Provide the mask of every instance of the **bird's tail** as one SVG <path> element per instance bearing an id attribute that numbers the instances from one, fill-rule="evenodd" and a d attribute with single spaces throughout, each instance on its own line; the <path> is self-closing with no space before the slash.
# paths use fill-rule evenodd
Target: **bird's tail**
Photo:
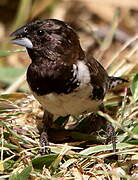
<path id="1" fill-rule="evenodd" d="M 108 80 L 109 84 L 108 82 L 108 88 L 109 90 L 115 87 L 120 84 L 127 82 L 128 82 L 128 80 L 118 77 L 109 76 L 109 82 Z"/>

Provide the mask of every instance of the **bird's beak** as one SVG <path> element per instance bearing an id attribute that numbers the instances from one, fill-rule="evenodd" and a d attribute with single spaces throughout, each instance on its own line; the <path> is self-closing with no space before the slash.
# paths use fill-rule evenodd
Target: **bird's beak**
<path id="1" fill-rule="evenodd" d="M 33 47 L 33 45 L 30 39 L 26 37 L 25 38 L 24 27 L 18 29 L 9 36 L 14 38 L 11 40 L 11 43 L 18 44 L 16 45 L 24 46 L 24 47 L 32 49 Z"/>
<path id="2" fill-rule="evenodd" d="M 32 49 L 33 47 L 33 45 L 31 41 L 27 38 L 16 38 L 10 41 L 14 44 L 15 44 L 26 47 L 27 48 L 28 48 Z"/>

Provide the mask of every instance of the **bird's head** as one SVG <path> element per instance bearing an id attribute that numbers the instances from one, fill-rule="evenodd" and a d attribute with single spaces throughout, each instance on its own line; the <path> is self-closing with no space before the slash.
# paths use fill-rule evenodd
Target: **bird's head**
<path id="1" fill-rule="evenodd" d="M 37 20 L 33 21 L 18 29 L 14 32 L 11 35 L 12 38 L 13 36 L 12 43 L 26 47 L 31 58 L 33 62 L 33 60 L 37 59 L 42 56 L 45 57 L 50 60 L 53 61 L 60 59 L 61 59 L 66 62 L 72 63 L 78 59 L 83 59 L 84 57 L 84 53 L 82 49 L 81 48 L 79 40 L 77 35 L 75 31 L 68 25 L 62 21 L 61 21 L 54 19 L 48 19 L 46 20 Z"/>

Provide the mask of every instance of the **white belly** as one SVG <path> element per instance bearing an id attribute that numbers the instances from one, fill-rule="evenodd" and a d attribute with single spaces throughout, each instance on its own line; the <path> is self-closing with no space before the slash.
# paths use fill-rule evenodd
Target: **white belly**
<path id="1" fill-rule="evenodd" d="M 55 93 L 51 93 L 47 95 L 39 96 L 37 96 L 34 92 L 33 94 L 34 96 L 44 108 L 50 112 L 55 116 L 58 117 L 58 116 L 73 115 L 78 115 L 84 113 L 90 112 L 94 112 L 98 110 L 98 107 L 101 103 L 101 101 L 99 101 L 91 100 L 90 96 L 92 95 L 92 88 L 90 85 L 89 87 L 87 86 L 86 88 L 80 89 L 75 92 L 68 94 L 61 94 L 59 95 Z"/>

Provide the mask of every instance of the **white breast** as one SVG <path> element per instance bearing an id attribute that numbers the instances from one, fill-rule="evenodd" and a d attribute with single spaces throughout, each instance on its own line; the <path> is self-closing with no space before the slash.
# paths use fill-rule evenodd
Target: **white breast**
<path id="1" fill-rule="evenodd" d="M 41 105 L 55 116 L 55 117 L 69 115 L 69 114 L 73 115 L 77 115 L 88 112 L 92 112 L 97 111 L 98 106 L 100 105 L 101 101 L 99 101 L 91 100 L 90 95 L 91 97 L 91 89 L 90 87 L 86 87 L 84 88 L 79 90 L 79 91 L 71 93 L 72 94 L 61 94 L 59 95 L 55 93 L 51 93 L 47 95 L 39 96 L 38 96 L 35 94 L 34 93 L 35 98 L 39 101 Z"/>

